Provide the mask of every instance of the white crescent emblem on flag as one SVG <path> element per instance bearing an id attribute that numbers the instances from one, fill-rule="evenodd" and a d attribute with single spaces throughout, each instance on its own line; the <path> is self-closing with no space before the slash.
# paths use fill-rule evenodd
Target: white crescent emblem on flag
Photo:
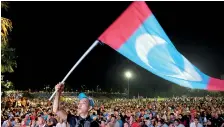
<path id="1" fill-rule="evenodd" d="M 158 45 L 161 45 L 166 44 L 166 41 L 160 37 L 159 37 L 155 35 L 151 35 L 147 33 L 146 33 L 144 34 L 143 34 L 138 37 L 137 37 L 135 46 L 136 50 L 138 56 L 141 60 L 143 62 L 149 67 L 152 69 L 156 70 L 156 68 L 152 67 L 150 64 L 150 62 L 147 57 L 151 49 Z M 181 79 L 191 81 L 202 81 L 202 79 L 201 77 L 189 61 L 184 57 L 181 58 L 183 58 L 184 66 L 184 71 L 182 71 L 176 66 L 171 64 L 163 63 L 164 64 L 173 71 L 174 74 L 166 75 L 164 76 L 167 76 Z M 171 56 L 167 53 L 165 54 L 168 61 L 172 61 L 174 64 L 175 62 Z"/>

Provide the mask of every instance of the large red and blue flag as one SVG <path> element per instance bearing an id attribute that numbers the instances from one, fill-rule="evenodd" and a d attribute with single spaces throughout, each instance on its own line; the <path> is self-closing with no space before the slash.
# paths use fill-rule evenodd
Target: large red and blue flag
<path id="1" fill-rule="evenodd" d="M 97 39 L 108 45 L 120 53 L 140 66 L 153 73 L 167 80 L 177 84 L 183 86 L 196 89 L 200 89 L 213 90 L 224 91 L 224 80 L 213 78 L 203 73 L 186 59 L 183 55 L 179 53 L 170 40 L 145 2 L 141 1 L 135 1 L 121 14 L 119 18 L 114 21 L 112 25 L 104 31 L 104 33 Z"/>

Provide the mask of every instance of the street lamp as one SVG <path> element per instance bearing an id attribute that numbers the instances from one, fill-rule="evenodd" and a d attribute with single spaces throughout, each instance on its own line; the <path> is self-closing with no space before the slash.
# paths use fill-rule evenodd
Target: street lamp
<path id="1" fill-rule="evenodd" d="M 99 85 L 97 85 L 97 92 L 98 94 L 98 89 Z"/>
<path id="2" fill-rule="evenodd" d="M 128 72 L 125 72 L 125 76 L 128 80 L 128 100 L 129 98 L 129 80 L 132 76 L 131 72 L 130 71 L 126 71 Z"/>

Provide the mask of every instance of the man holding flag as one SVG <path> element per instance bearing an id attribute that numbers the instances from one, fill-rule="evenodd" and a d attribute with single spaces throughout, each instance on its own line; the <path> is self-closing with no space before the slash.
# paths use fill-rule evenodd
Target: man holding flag
<path id="1" fill-rule="evenodd" d="M 61 93 L 62 92 L 64 88 L 64 84 L 60 83 L 55 86 L 55 90 L 57 90 L 57 92 L 54 100 L 53 107 L 53 112 L 57 114 L 58 115 L 60 119 L 67 121 L 69 123 L 70 127 L 99 127 L 99 124 L 96 122 L 91 120 L 90 116 L 89 115 L 89 111 L 93 108 L 94 104 L 93 100 L 88 97 L 83 93 L 80 93 L 78 97 L 79 99 L 77 112 L 79 116 L 75 116 L 68 114 L 63 110 L 59 110 L 59 100 Z"/>

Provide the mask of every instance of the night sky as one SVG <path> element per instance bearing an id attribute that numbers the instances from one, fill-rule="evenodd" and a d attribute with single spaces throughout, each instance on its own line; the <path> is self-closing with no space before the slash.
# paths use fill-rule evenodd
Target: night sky
<path id="1" fill-rule="evenodd" d="M 16 85 L 16 89 L 43 89 L 44 85 L 49 84 L 52 88 L 56 83 L 60 82 L 71 68 L 81 56 L 109 25 L 126 9 L 131 2 L 10 2 L 10 9 L 6 14 L 4 11 L 3 15 L 11 19 L 13 23 L 13 30 L 11 34 L 11 39 L 10 43 L 12 47 L 16 48 L 17 61 L 18 67 L 13 74 L 8 75 L 6 78 L 12 80 Z M 223 33 L 224 26 L 223 11 L 222 7 L 224 6 L 224 2 L 146 2 L 161 25 L 180 53 L 184 55 L 187 59 L 203 72 L 208 75 L 213 77 L 220 78 L 221 74 L 224 74 L 224 58 Z M 123 91 L 127 86 L 127 81 L 124 77 L 124 71 L 131 70 L 134 74 L 134 78 L 131 79 L 130 90 L 134 91 L 143 91 L 147 92 L 161 84 L 159 89 L 164 90 L 170 87 L 166 84 L 173 84 L 165 80 L 156 76 L 133 63 L 106 45 L 97 45 L 88 56 L 74 71 L 65 83 L 71 84 L 74 89 L 80 89 L 80 85 L 85 85 L 90 89 L 96 89 L 97 84 L 104 90 Z"/>

